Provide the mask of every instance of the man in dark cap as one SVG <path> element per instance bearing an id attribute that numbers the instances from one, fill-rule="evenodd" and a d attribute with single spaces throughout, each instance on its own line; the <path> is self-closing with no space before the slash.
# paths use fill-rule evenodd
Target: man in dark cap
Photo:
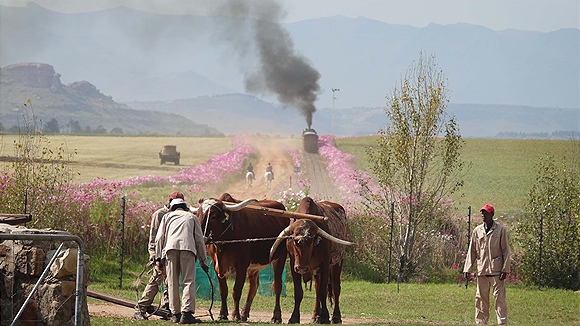
<path id="1" fill-rule="evenodd" d="M 507 233 L 507 228 L 494 221 L 493 217 L 495 211 L 493 206 L 486 204 L 480 210 L 483 219 L 483 223 L 475 228 L 472 233 L 463 271 L 466 278 L 470 279 L 470 270 L 474 264 L 477 264 L 477 290 L 475 300 L 475 320 L 476 324 L 487 324 L 489 319 L 489 310 L 490 288 L 493 288 L 493 294 L 495 298 L 495 308 L 498 325 L 507 325 L 507 306 L 506 297 L 505 280 L 510 272 L 510 251 Z"/>
<path id="2" fill-rule="evenodd" d="M 152 214 L 150 225 L 150 231 L 148 247 L 150 264 L 154 265 L 153 273 L 144 289 L 143 293 L 135 308 L 134 319 L 143 320 L 147 319 L 147 315 L 152 313 L 157 308 L 152 306 L 155 297 L 159 291 L 162 280 L 164 271 L 154 263 L 155 259 L 155 239 L 161 220 L 165 214 L 169 212 L 170 201 L 179 198 L 184 199 L 183 193 L 179 192 L 172 192 L 169 196 L 168 202 Z M 162 297 L 162 306 L 168 310 L 169 301 L 167 291 L 167 284 L 165 284 L 165 290 Z"/>

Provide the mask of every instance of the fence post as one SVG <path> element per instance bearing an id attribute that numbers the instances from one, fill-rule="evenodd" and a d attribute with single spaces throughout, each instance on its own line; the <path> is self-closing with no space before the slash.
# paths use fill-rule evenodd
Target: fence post
<path id="1" fill-rule="evenodd" d="M 121 233 L 120 254 L 120 268 L 119 273 L 120 271 L 119 280 L 119 288 L 122 289 L 123 270 L 124 250 L 124 237 L 125 221 L 126 201 L 126 197 L 122 195 L 122 204 L 121 225 Z"/>
<path id="2" fill-rule="evenodd" d="M 389 250 L 388 269 L 388 283 L 390 283 L 391 277 L 391 272 L 392 252 L 392 239 L 393 235 L 394 217 L 394 202 L 392 202 L 391 205 L 391 220 L 390 229 L 389 246 Z"/>
<path id="3" fill-rule="evenodd" d="M 468 206 L 468 218 L 467 237 L 467 248 L 466 255 L 470 254 L 469 253 L 469 249 L 471 232 L 471 206 Z M 465 285 L 466 289 L 468 288 L 469 280 L 468 276 L 467 278 L 466 276 Z"/>
<path id="4" fill-rule="evenodd" d="M 541 288 L 541 279 L 542 259 L 543 239 L 543 212 L 541 212 L 540 215 L 539 239 L 539 248 L 538 269 L 538 277 L 537 279 L 538 287 Z"/>

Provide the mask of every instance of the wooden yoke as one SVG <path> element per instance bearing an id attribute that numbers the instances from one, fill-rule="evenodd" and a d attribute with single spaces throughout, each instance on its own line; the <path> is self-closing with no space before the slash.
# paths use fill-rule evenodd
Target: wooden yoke
<path id="1" fill-rule="evenodd" d="M 261 213 L 265 215 L 283 217 L 291 219 L 295 218 L 296 219 L 308 219 L 313 220 L 328 221 L 328 217 L 308 214 L 292 212 L 283 210 L 276 209 L 254 205 L 248 205 L 241 209 L 244 210 L 249 210 Z M 224 202 L 226 204 L 233 205 L 237 203 Z"/>

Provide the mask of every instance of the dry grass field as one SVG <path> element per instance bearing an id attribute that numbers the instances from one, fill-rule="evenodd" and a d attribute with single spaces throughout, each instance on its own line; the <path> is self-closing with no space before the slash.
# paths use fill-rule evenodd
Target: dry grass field
<path id="1" fill-rule="evenodd" d="M 76 182 L 88 182 L 97 177 L 103 177 L 111 181 L 117 181 L 141 175 L 169 175 L 177 173 L 180 169 L 197 165 L 203 163 L 210 157 L 229 151 L 232 147 L 232 138 L 228 137 L 218 138 L 193 137 L 115 136 L 87 136 L 65 135 L 49 135 L 50 147 L 54 149 L 64 145 L 68 153 L 75 153 L 72 159 L 73 170 L 79 173 Z M 177 166 L 170 162 L 160 166 L 159 153 L 165 145 L 176 145 L 178 150 L 181 154 L 181 163 Z M 18 140 L 18 135 L 1 135 L 0 156 L 14 156 L 13 143 Z"/>

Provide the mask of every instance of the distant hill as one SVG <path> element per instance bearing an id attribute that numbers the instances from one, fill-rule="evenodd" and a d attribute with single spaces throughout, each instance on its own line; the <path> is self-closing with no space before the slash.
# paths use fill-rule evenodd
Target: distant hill
<path id="1" fill-rule="evenodd" d="M 466 24 L 439 25 L 433 24 L 420 28 L 386 23 L 366 18 L 327 17 L 281 25 L 288 31 L 297 52 L 307 58 L 320 73 L 320 93 L 315 106 L 322 108 L 332 108 L 332 88 L 339 88 L 336 98 L 336 108 L 380 107 L 393 89 L 400 85 L 401 78 L 421 51 L 434 55 L 449 82 L 451 103 L 497 104 L 536 107 L 580 108 L 580 29 L 563 29 L 551 32 L 512 30 L 495 31 L 481 26 Z M 117 102 L 174 100 L 245 92 L 243 81 L 245 75 L 254 71 L 257 55 L 251 45 L 253 35 L 236 35 L 234 42 L 248 45 L 248 55 L 241 61 L 229 42 L 224 42 L 228 35 L 218 34 L 224 26 L 231 26 L 232 18 L 183 15 L 162 15 L 142 12 L 123 7 L 94 12 L 78 13 L 56 13 L 31 3 L 25 8 L 0 6 L 0 66 L 23 62 L 42 62 L 51 64 L 69 81 L 88 80 Z M 253 94 L 266 101 L 275 102 L 275 96 Z"/>
<path id="2" fill-rule="evenodd" d="M 297 111 L 291 108 L 284 108 L 261 100 L 253 96 L 241 94 L 225 94 L 170 101 L 144 102 L 132 102 L 127 104 L 137 109 L 176 113 L 193 120 L 212 126 L 227 133 L 264 133 L 278 135 L 293 135 L 298 137 L 306 126 L 304 120 Z M 522 106 L 465 104 L 450 104 L 447 109 L 447 113 L 456 117 L 463 137 L 470 138 L 492 138 L 496 137 L 509 138 L 555 138 L 570 139 L 571 137 L 580 138 L 580 109 L 541 108 Z M 383 107 L 368 108 L 360 107 L 358 108 L 342 108 L 334 110 L 327 108 L 319 109 L 314 115 L 312 127 L 320 134 L 334 134 L 338 136 L 357 136 L 374 134 L 380 129 L 386 127 L 388 121 Z"/>
<path id="3" fill-rule="evenodd" d="M 60 133 L 71 132 L 71 128 L 77 128 L 75 133 L 84 132 L 95 132 L 99 133 L 110 132 L 129 134 L 148 134 L 204 136 L 224 136 L 221 132 L 214 128 L 194 122 L 177 114 L 149 111 L 135 110 L 124 104 L 115 103 L 110 96 L 103 95 L 93 84 L 86 81 L 73 82 L 66 85 L 61 83 L 60 76 L 51 65 L 40 63 L 20 63 L 1 68 L 0 73 L 0 118 L 3 128 L 8 129 L 23 123 L 23 114 L 33 115 L 45 124 L 54 119 L 61 128 Z M 23 104 L 28 106 L 33 112 L 24 112 Z"/>
<path id="4" fill-rule="evenodd" d="M 60 76 L 51 65 L 39 63 L 22 63 L 0 68 L 0 121 L 5 130 L 22 123 L 23 106 L 30 98 L 35 116 L 45 124 L 55 119 L 60 127 L 60 133 L 110 133 L 209 136 L 240 133 L 260 133 L 274 135 L 293 135 L 298 138 L 306 125 L 305 120 L 296 109 L 267 102 L 251 95 L 236 93 L 163 101 L 115 103 L 110 96 L 103 95 L 94 85 L 87 81 L 72 82 L 66 85 L 61 83 Z M 579 139 L 580 110 L 501 105 L 451 104 L 446 112 L 457 117 L 463 137 L 546 138 L 569 138 L 573 135 Z M 388 123 L 383 107 L 368 108 L 358 107 L 354 108 L 323 108 L 316 111 L 313 118 L 313 127 L 320 134 L 334 134 L 338 136 L 357 136 L 374 134 Z M 152 81 L 151 88 L 156 84 Z"/>

